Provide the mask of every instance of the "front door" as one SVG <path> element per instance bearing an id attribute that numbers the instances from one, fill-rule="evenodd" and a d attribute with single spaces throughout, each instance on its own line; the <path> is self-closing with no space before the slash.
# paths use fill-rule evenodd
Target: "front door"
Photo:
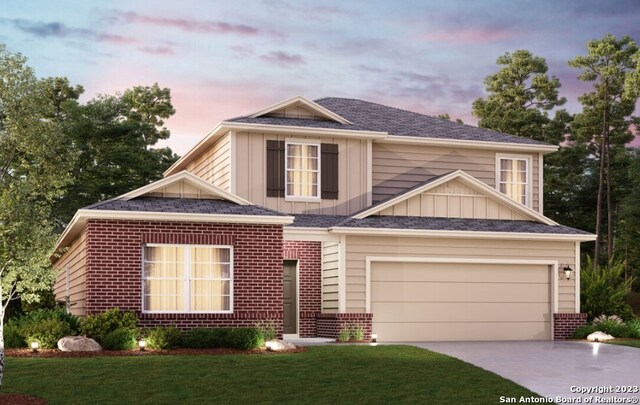
<path id="1" fill-rule="evenodd" d="M 288 334 L 297 334 L 297 281 L 296 277 L 297 261 L 285 261 L 284 264 L 283 291 L 284 314 L 283 327 L 283 333 Z"/>

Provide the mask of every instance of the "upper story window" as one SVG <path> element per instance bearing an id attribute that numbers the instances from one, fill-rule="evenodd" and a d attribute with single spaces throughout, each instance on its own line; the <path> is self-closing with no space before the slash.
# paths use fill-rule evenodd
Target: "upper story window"
<path id="1" fill-rule="evenodd" d="M 286 192 L 285 197 L 290 198 L 315 199 L 320 198 L 320 144 L 299 143 L 287 142 L 285 150 L 285 188 Z"/>
<path id="2" fill-rule="evenodd" d="M 143 303 L 142 308 L 143 312 L 161 313 L 218 312 L 232 312 L 233 269 L 232 246 L 170 245 L 149 244 L 144 246 L 143 257 Z"/>
<path id="3" fill-rule="evenodd" d="M 497 155 L 497 182 L 499 191 L 521 204 L 529 206 L 531 198 L 531 158 L 528 156 L 510 155 Z"/>

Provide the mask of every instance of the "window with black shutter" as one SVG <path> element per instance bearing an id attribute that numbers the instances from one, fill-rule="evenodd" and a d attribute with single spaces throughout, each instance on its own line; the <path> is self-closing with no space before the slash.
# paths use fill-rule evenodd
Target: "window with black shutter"
<path id="1" fill-rule="evenodd" d="M 267 140 L 267 197 L 285 197 L 294 199 L 338 199 L 338 144 L 316 144 L 305 142 L 290 142 Z"/>

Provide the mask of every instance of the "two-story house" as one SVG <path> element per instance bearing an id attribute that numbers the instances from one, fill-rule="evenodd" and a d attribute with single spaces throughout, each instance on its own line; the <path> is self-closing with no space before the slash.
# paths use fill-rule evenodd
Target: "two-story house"
<path id="1" fill-rule="evenodd" d="M 297 97 L 252 114 L 222 122 L 165 173 L 165 178 L 129 193 L 79 210 L 57 243 L 57 250 L 64 253 L 53 263 L 59 274 L 54 288 L 57 299 L 71 301 L 71 311 L 81 316 L 116 307 L 137 312 L 142 326 L 175 325 L 180 327 L 253 325 L 262 320 L 275 320 L 285 335 L 335 337 L 343 326 L 358 322 L 382 341 L 455 340 L 517 340 L 565 338 L 586 317 L 580 313 L 580 243 L 594 239 L 595 235 L 560 225 L 543 215 L 543 157 L 557 150 L 556 146 L 364 101 L 340 98 L 325 98 L 313 101 Z"/>

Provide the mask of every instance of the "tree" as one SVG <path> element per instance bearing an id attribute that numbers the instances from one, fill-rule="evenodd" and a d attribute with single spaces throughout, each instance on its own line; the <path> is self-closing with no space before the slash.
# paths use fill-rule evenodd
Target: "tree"
<path id="1" fill-rule="evenodd" d="M 594 252 L 594 266 L 600 263 L 602 243 L 602 226 L 605 219 L 607 228 L 605 251 L 608 263 L 614 252 L 614 213 L 615 209 L 612 190 L 613 185 L 612 176 L 613 146 L 622 146 L 633 139 L 630 127 L 635 106 L 640 90 L 640 84 L 637 80 L 639 65 L 638 47 L 630 37 L 624 35 L 619 41 L 615 36 L 608 34 L 604 38 L 587 42 L 587 56 L 579 56 L 569 62 L 570 66 L 581 69 L 580 80 L 594 82 L 594 90 L 579 97 L 584 111 L 576 116 L 573 125 L 577 139 L 590 145 L 593 154 L 599 162 L 595 233 L 597 237 Z M 606 219 L 603 218 L 603 207 L 606 203 Z"/>
<path id="2" fill-rule="evenodd" d="M 454 120 L 452 119 L 448 113 L 443 113 L 445 114 L 440 114 L 436 116 L 437 118 L 445 120 L 455 121 L 456 123 L 460 124 L 464 124 L 463 120 L 459 118 L 457 118 Z"/>
<path id="3" fill-rule="evenodd" d="M 549 111 L 564 104 L 567 100 L 558 96 L 558 90 L 561 86 L 559 79 L 555 77 L 550 78 L 547 74 L 548 67 L 544 58 L 533 56 L 528 50 L 518 50 L 512 53 L 508 52 L 498 58 L 497 62 L 501 67 L 497 73 L 486 77 L 484 81 L 488 95 L 486 99 L 480 98 L 473 102 L 472 113 L 479 118 L 478 126 L 514 135 L 559 145 L 565 133 L 566 122 L 569 117 L 564 110 L 557 111 L 555 119 L 549 118 Z"/>
<path id="4" fill-rule="evenodd" d="M 60 125 L 52 116 L 42 85 L 22 55 L 8 52 L 5 46 L 0 44 L 0 387 L 4 373 L 4 341 L 3 337 L 4 313 L 8 303 L 19 295 L 26 302 L 38 300 L 38 290 L 50 288 L 53 276 L 48 258 L 55 242 L 50 219 L 51 205 L 60 195 L 69 178 L 69 169 L 73 159 L 64 140 L 60 135 Z"/>
<path id="5" fill-rule="evenodd" d="M 73 171 L 73 182 L 67 187 L 64 197 L 56 204 L 55 213 L 60 228 L 64 227 L 74 214 L 77 209 L 127 192 L 161 178 L 165 170 L 179 158 L 168 148 L 152 148 L 157 142 L 168 138 L 170 133 L 164 126 L 164 121 L 174 113 L 169 89 L 152 86 L 138 86 L 116 95 L 101 95 L 83 105 L 68 109 L 69 116 L 65 120 L 64 128 L 70 143 L 78 155 Z"/>

